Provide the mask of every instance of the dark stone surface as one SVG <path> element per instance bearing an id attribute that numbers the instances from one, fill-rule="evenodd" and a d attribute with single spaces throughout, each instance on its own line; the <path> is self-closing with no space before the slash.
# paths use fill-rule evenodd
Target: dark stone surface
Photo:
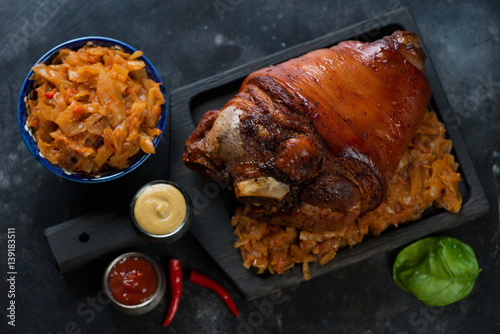
<path id="1" fill-rule="evenodd" d="M 500 100 L 500 67 L 497 62 L 500 51 L 500 3 L 496 1 L 397 1 L 331 1 L 317 2 L 293 1 L 280 2 L 231 0 L 197 1 L 57 1 L 0 1 L 0 64 L 2 79 L 0 83 L 0 141 L 2 156 L 0 164 L 0 313 L 0 333 L 122 333 L 126 332 L 223 333 L 498 333 L 500 329 L 499 311 L 500 287 L 499 220 L 496 189 L 491 165 L 500 151 L 500 115 L 496 102 Z M 446 232 L 473 246 L 482 270 L 474 290 L 466 299 L 443 308 L 428 307 L 401 291 L 392 281 L 390 270 L 395 253 L 383 253 L 369 260 L 248 303 L 190 234 L 173 246 L 152 246 L 137 248 L 164 263 L 173 256 L 182 260 L 186 276 L 190 268 L 209 274 L 227 286 L 234 298 L 241 315 L 237 320 L 215 295 L 186 281 L 179 312 L 168 329 L 160 326 L 168 305 L 167 300 L 149 314 L 137 317 L 124 316 L 106 304 L 100 293 L 101 274 L 114 253 L 77 271 L 63 275 L 59 273 L 43 232 L 45 228 L 109 205 L 126 207 L 134 191 L 147 181 L 165 177 L 167 158 L 159 147 L 158 153 L 132 174 L 109 184 L 91 185 L 77 184 L 57 178 L 36 162 L 23 143 L 17 127 L 16 104 L 22 82 L 30 67 L 49 49 L 63 41 L 87 35 L 99 35 L 119 39 L 143 51 L 157 68 L 169 91 L 297 44 L 401 7 L 407 7 L 412 11 L 442 84 L 460 124 L 460 128 L 491 205 L 491 211 L 483 218 Z M 7 326 L 6 309 L 8 305 L 7 230 L 10 226 L 16 228 L 16 327 Z"/>

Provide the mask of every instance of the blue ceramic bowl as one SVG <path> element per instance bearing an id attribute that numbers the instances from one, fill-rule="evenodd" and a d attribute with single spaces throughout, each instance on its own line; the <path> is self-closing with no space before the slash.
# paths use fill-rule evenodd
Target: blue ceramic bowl
<path id="1" fill-rule="evenodd" d="M 73 181 L 85 183 L 96 183 L 108 181 L 116 179 L 129 173 L 138 167 L 148 158 L 150 154 L 138 153 L 128 167 L 120 170 L 114 170 L 98 175 L 92 175 L 69 171 L 53 164 L 41 156 L 39 149 L 30 129 L 26 123 L 28 114 L 26 104 L 26 102 L 32 93 L 33 89 L 34 81 L 30 79 L 34 73 L 31 69 L 23 82 L 18 101 L 18 123 L 21 134 L 25 143 L 35 158 L 46 168 L 58 176 Z M 66 49 L 76 50 L 84 46 L 90 42 L 96 45 L 106 47 L 113 47 L 117 46 L 126 52 L 133 53 L 136 49 L 120 41 L 109 38 L 101 37 L 84 37 L 65 42 L 53 48 L 40 58 L 37 63 L 42 62 L 46 64 L 50 64 L 61 49 Z M 162 106 L 162 112 L 157 127 L 163 132 L 153 140 L 154 148 L 156 148 L 164 131 L 168 119 L 167 98 L 164 85 L 161 84 L 160 88 L 165 98 L 166 103 Z M 156 82 L 163 83 L 158 73 L 150 61 L 146 57 L 142 56 L 138 59 L 144 61 L 149 77 Z"/>

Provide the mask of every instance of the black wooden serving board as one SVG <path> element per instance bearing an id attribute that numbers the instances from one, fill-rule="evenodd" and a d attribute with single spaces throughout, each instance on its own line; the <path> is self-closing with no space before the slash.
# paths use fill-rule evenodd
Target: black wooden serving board
<path id="1" fill-rule="evenodd" d="M 58 269 L 62 273 L 66 273 L 76 269 L 98 258 L 114 251 L 146 243 L 133 229 L 129 216 L 125 213 L 117 211 L 98 211 L 87 214 L 48 228 L 44 231 L 56 261 Z"/>
<path id="2" fill-rule="evenodd" d="M 272 275 L 260 276 L 244 268 L 239 251 L 233 247 L 235 239 L 230 222 L 231 213 L 235 205 L 234 198 L 214 182 L 207 181 L 185 167 L 181 160 L 185 141 L 205 111 L 212 109 L 219 109 L 235 94 L 244 78 L 253 71 L 272 64 L 276 64 L 319 48 L 328 47 L 348 39 L 357 39 L 368 42 L 382 37 L 400 29 L 418 32 L 425 51 L 424 39 L 408 9 L 400 9 L 383 16 L 372 19 L 293 47 L 176 90 L 171 95 L 171 157 L 170 180 L 182 186 L 192 198 L 195 211 L 192 233 L 206 250 L 234 282 L 247 299 L 253 299 L 293 285 L 303 280 L 300 264 L 281 275 Z M 311 264 L 311 274 L 313 278 L 332 271 L 369 258 L 375 254 L 397 248 L 428 235 L 454 227 L 476 219 L 488 211 L 489 206 L 460 133 L 452 111 L 442 88 L 430 58 L 426 62 L 426 73 L 433 92 L 430 108 L 436 111 L 446 126 L 448 135 L 453 140 L 455 156 L 460 165 L 460 170 L 463 180 L 460 186 L 464 200 L 461 212 L 454 214 L 438 210 L 429 210 L 419 221 L 388 230 L 378 237 L 368 237 L 360 244 L 350 249 L 341 249 L 333 260 L 324 266 Z"/>

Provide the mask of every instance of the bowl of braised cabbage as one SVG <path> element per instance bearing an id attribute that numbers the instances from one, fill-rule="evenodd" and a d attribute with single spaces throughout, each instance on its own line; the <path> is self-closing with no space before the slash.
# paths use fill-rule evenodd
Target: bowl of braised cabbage
<path id="1" fill-rule="evenodd" d="M 129 173 L 141 165 L 155 150 L 163 134 L 167 120 L 167 105 L 165 88 L 156 69 L 142 52 L 120 41 L 103 37 L 84 37 L 60 44 L 49 51 L 32 67 L 23 83 L 18 102 L 18 123 L 24 141 L 35 158 L 45 167 L 59 177 L 78 182 L 95 183 L 113 180 Z"/>

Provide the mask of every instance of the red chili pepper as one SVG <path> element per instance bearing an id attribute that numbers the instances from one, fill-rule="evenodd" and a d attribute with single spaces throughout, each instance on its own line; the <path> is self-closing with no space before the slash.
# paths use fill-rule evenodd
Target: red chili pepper
<path id="1" fill-rule="evenodd" d="M 171 259 L 169 262 L 169 271 L 171 290 L 171 300 L 169 308 L 165 319 L 163 323 L 163 327 L 167 326 L 173 319 L 176 312 L 178 308 L 181 297 L 182 291 L 182 273 L 180 260 L 176 259 Z"/>
<path id="2" fill-rule="evenodd" d="M 225 288 L 221 285 L 209 277 L 199 273 L 195 271 L 191 271 L 190 277 L 189 278 L 189 282 L 208 288 L 212 290 L 217 293 L 219 297 L 223 300 L 231 312 L 237 317 L 239 316 L 236 306 L 233 300 Z"/>
<path id="3" fill-rule="evenodd" d="M 44 93 L 44 96 L 49 99 L 53 98 L 57 90 L 56 88 L 53 89 Z"/>

